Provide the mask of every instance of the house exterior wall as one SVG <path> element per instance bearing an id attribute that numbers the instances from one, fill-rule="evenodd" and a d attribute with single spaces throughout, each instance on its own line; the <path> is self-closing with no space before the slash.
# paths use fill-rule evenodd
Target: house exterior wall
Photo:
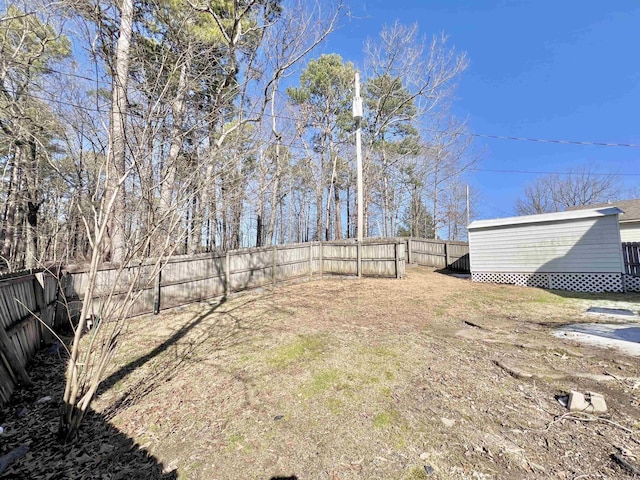
<path id="1" fill-rule="evenodd" d="M 469 230 L 469 242 L 471 271 L 476 274 L 486 272 L 499 273 L 622 273 L 624 269 L 621 246 L 621 240 L 617 215 L 609 215 L 589 218 L 566 219 L 541 223 L 529 223 L 472 229 Z"/>
<path id="2" fill-rule="evenodd" d="M 620 226 L 621 242 L 640 242 L 640 222 L 635 223 L 621 223 Z"/>

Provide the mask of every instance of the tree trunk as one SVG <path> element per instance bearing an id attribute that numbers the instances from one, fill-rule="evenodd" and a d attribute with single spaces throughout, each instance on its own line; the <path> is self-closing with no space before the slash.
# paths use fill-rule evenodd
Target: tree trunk
<path id="1" fill-rule="evenodd" d="M 434 226 L 434 231 L 433 238 L 436 239 L 438 238 L 437 230 L 438 230 L 438 182 L 438 168 L 436 167 L 434 174 L 434 179 L 433 202 L 433 212 L 432 219 Z"/>
<path id="2" fill-rule="evenodd" d="M 284 244 L 285 242 L 285 224 L 284 207 L 284 203 L 282 200 L 279 204 L 280 215 L 279 216 L 279 238 L 277 239 L 279 244 Z"/>
<path id="3" fill-rule="evenodd" d="M 40 203 L 34 203 L 31 201 L 27 201 L 27 222 L 25 260 L 25 268 L 30 269 L 36 268 L 38 264 L 38 212 L 40 207 Z"/>
<path id="4" fill-rule="evenodd" d="M 190 237 L 190 241 L 188 247 L 188 253 L 193 254 L 200 253 L 202 244 L 202 228 L 201 230 L 202 223 L 199 221 L 201 216 L 200 213 L 201 208 L 199 203 L 197 194 L 194 193 L 191 199 L 191 210 Z"/>
<path id="5" fill-rule="evenodd" d="M 187 74 L 189 66 L 189 55 L 187 55 L 186 63 L 182 65 L 175 99 L 172 105 L 172 112 L 173 122 L 170 134 L 170 146 L 168 156 L 165 165 L 165 171 L 161 183 L 160 191 L 159 214 L 160 229 L 156 235 L 158 247 L 164 245 L 166 237 L 171 234 L 175 221 L 175 217 L 178 213 L 178 205 L 174 205 L 173 198 L 179 155 L 182 149 L 183 141 L 183 123 L 186 100 Z"/>
<path id="6" fill-rule="evenodd" d="M 215 175 L 214 158 L 215 147 L 212 146 L 206 160 L 206 165 L 204 171 L 204 175 L 201 181 L 201 201 L 203 214 L 202 217 L 206 224 L 206 241 L 207 251 L 214 251 L 216 246 L 217 222 L 216 206 L 217 198 L 217 191 Z M 213 145 L 213 131 L 209 131 L 210 145 Z"/>
<path id="7" fill-rule="evenodd" d="M 323 189 L 322 182 L 319 182 L 316 188 L 316 200 L 315 204 L 316 210 L 316 229 L 314 237 L 315 241 L 323 241 Z"/>
<path id="8" fill-rule="evenodd" d="M 237 249 L 241 248 L 241 226 L 242 206 L 242 202 L 241 198 L 238 202 L 234 202 L 232 209 L 232 216 L 231 214 L 232 222 L 231 247 L 231 249 Z"/>
<path id="9" fill-rule="evenodd" d="M 280 133 L 277 129 L 275 111 L 275 99 L 276 89 L 274 88 L 271 93 L 271 105 L 272 127 L 272 133 L 276 139 L 275 147 L 274 170 L 271 197 L 271 207 L 268 230 L 267 235 L 269 244 L 274 245 L 274 237 L 276 226 L 277 203 L 280 192 L 281 162 L 281 142 L 282 138 Z"/>
<path id="10" fill-rule="evenodd" d="M 260 210 L 258 210 L 256 226 L 256 247 L 261 247 L 262 245 L 263 228 L 262 221 L 262 216 L 260 212 Z"/>
<path id="11" fill-rule="evenodd" d="M 383 173 L 383 224 L 384 230 L 383 234 L 385 237 L 389 236 L 389 200 L 388 169 L 386 154 L 384 147 L 384 138 L 383 141 L 382 155 Z"/>
<path id="12" fill-rule="evenodd" d="M 122 179 L 125 175 L 126 137 L 127 91 L 127 87 L 129 72 L 130 50 L 134 14 L 133 0 L 122 0 L 120 15 L 120 25 L 115 54 L 112 88 L 111 122 L 107 171 L 106 202 L 115 196 L 109 231 L 111 239 L 111 261 L 118 263 L 124 261 L 126 245 L 125 231 L 126 215 L 125 190 Z"/>
<path id="13" fill-rule="evenodd" d="M 2 251 L 3 263 L 6 263 L 9 270 L 13 270 L 15 268 L 11 261 L 13 240 L 16 229 L 17 204 L 18 202 L 17 193 L 20 177 L 20 150 L 18 150 L 11 170 L 11 174 L 4 214 L 2 230 L 4 239 L 3 237 Z"/>
<path id="14" fill-rule="evenodd" d="M 333 142 L 330 136 L 331 132 L 330 131 L 325 134 L 329 137 L 329 152 L 331 164 L 332 165 L 331 176 L 328 187 L 326 209 L 326 240 L 329 240 L 331 235 L 331 217 L 332 219 L 331 211 L 332 191 L 336 191 L 335 190 L 337 163 L 337 154 L 334 153 L 333 148 Z M 336 219 L 338 215 L 337 212 L 335 215 Z"/>
<path id="15" fill-rule="evenodd" d="M 29 150 L 28 161 L 28 166 L 26 178 L 27 186 L 26 217 L 25 268 L 31 269 L 36 267 L 38 263 L 38 213 L 41 204 L 39 200 L 39 178 L 37 164 L 37 150 L 35 140 L 30 140 L 28 143 Z"/>
<path id="16" fill-rule="evenodd" d="M 334 237 L 338 240 L 342 239 L 342 234 L 341 211 L 341 206 L 339 190 L 336 184 L 336 180 L 334 177 L 334 192 L 335 214 L 335 233 Z"/>
<path id="17" fill-rule="evenodd" d="M 287 208 L 288 225 L 287 240 L 289 242 L 293 242 L 293 216 L 292 211 L 293 193 L 292 184 L 290 180 L 289 181 L 288 203 Z"/>
<path id="18" fill-rule="evenodd" d="M 350 201 L 351 203 L 350 194 L 350 187 L 347 183 L 346 192 L 346 207 L 347 229 L 347 238 L 353 238 L 354 236 L 352 229 L 353 219 L 351 218 L 351 214 Z"/>

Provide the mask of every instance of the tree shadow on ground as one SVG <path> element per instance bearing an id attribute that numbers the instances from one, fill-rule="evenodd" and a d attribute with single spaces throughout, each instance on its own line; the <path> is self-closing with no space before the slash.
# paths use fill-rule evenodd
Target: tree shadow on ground
<path id="1" fill-rule="evenodd" d="M 239 311 L 250 306 L 258 298 L 252 297 L 234 302 L 233 306 L 227 305 L 227 297 L 213 303 L 203 303 L 181 327 L 155 348 L 116 370 L 103 381 L 98 393 L 104 393 L 136 370 L 144 374 L 101 413 L 89 409 L 77 437 L 70 445 L 61 445 L 56 438 L 65 380 L 66 357 L 61 355 L 62 349 L 42 350 L 33 360 L 29 370 L 34 383 L 32 388 L 20 389 L 15 392 L 9 405 L 0 410 L 0 423 L 4 430 L 0 452 L 0 457 L 23 445 L 28 445 L 29 452 L 0 473 L 0 479 L 54 479 L 59 478 L 110 479 L 159 479 L 168 480 L 177 478 L 177 472 L 168 468 L 109 422 L 115 415 L 154 391 L 158 386 L 194 363 L 192 356 L 205 344 L 207 349 L 226 348 L 244 340 L 243 332 L 254 332 L 261 325 L 246 322 Z M 264 294 L 259 297 L 262 301 L 270 296 Z M 173 310 L 164 314 L 175 315 L 177 311 Z M 172 355 L 165 354 L 172 348 Z M 173 346 L 177 353 L 173 355 Z"/>
<path id="2" fill-rule="evenodd" d="M 111 401 L 103 413 L 106 419 L 112 419 L 119 413 L 138 402 L 174 376 L 185 371 L 197 362 L 200 351 L 204 349 L 209 353 L 239 344 L 246 338 L 245 334 L 253 334 L 263 326 L 257 321 L 247 322 L 239 312 L 251 306 L 255 301 L 268 299 L 270 294 L 264 294 L 259 297 L 249 298 L 235 302 L 233 306 L 229 306 L 226 297 L 221 298 L 217 303 L 201 304 L 206 307 L 195 312 L 193 316 L 168 338 L 145 354 L 119 368 L 105 379 L 100 385 L 97 396 L 104 394 L 135 371 L 142 373 L 119 397 Z M 172 354 L 167 353 L 172 348 Z"/>
<path id="3" fill-rule="evenodd" d="M 177 473 L 166 468 L 163 464 L 108 422 L 102 414 L 89 410 L 76 440 L 72 444 L 62 445 L 56 441 L 64 380 L 66 358 L 43 351 L 36 356 L 29 370 L 34 386 L 28 389 L 20 389 L 15 392 L 10 403 L 0 410 L 0 423 L 4 429 L 0 446 L 0 457 L 22 445 L 29 445 L 28 453 L 13 463 L 0 475 L 0 479 L 57 479 L 61 478 L 118 480 L 131 479 L 157 479 L 168 480 L 177 478 Z"/>

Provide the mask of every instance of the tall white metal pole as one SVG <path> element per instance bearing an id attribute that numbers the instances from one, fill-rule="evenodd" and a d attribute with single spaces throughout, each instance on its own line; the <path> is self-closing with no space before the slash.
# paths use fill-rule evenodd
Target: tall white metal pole
<path id="1" fill-rule="evenodd" d="M 470 216 L 469 197 L 469 186 L 467 183 L 466 188 L 466 211 L 467 227 L 470 223 Z"/>
<path id="2" fill-rule="evenodd" d="M 359 73 L 355 72 L 355 95 L 353 101 L 353 116 L 356 122 L 356 147 L 357 191 L 357 273 L 360 278 L 362 274 L 362 256 L 361 256 L 363 237 L 363 183 L 361 141 L 361 120 L 363 113 L 362 104 L 362 100 L 360 96 L 360 82 Z"/>

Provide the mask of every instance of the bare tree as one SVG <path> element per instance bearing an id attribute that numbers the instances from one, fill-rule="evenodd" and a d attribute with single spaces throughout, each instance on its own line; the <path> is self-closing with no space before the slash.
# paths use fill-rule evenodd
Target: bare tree
<path id="1" fill-rule="evenodd" d="M 561 211 L 571 207 L 591 205 L 619 199 L 620 192 L 618 179 L 615 175 L 598 174 L 591 165 L 575 168 L 564 174 L 552 174 L 541 177 L 526 186 L 522 197 L 516 201 L 516 210 L 519 215 L 537 214 Z"/>
<path id="2" fill-rule="evenodd" d="M 446 232 L 446 239 L 451 240 L 458 241 L 467 239 L 467 218 L 472 219 L 475 217 L 480 194 L 476 189 L 471 187 L 463 182 L 461 177 L 457 176 L 449 180 L 448 185 L 443 196 L 442 208 L 443 212 L 444 228 Z M 468 205 L 469 211 L 466 210 Z"/>
<path id="3" fill-rule="evenodd" d="M 276 227 L 276 219 L 279 202 L 282 197 L 281 190 L 283 168 L 282 161 L 282 132 L 278 127 L 277 92 L 282 79 L 291 74 L 292 67 L 301 61 L 321 43 L 336 27 L 342 11 L 342 4 L 338 3 L 334 8 L 325 9 L 318 3 L 309 4 L 304 2 L 294 2 L 284 14 L 278 25 L 268 31 L 265 39 L 267 64 L 271 73 L 271 79 L 266 86 L 265 95 L 269 102 L 271 121 L 271 133 L 273 144 L 273 169 L 271 180 L 270 213 L 266 231 L 266 237 L 269 244 L 273 244 Z"/>
<path id="4" fill-rule="evenodd" d="M 382 231 L 385 236 L 394 233 L 393 220 L 398 218 L 401 203 L 398 182 L 391 188 L 391 177 L 400 178 L 397 171 L 406 160 L 417 154 L 420 150 L 418 143 L 418 125 L 439 114 L 438 110 L 445 107 L 456 85 L 455 80 L 466 69 L 468 62 L 465 53 L 458 53 L 447 45 L 447 36 L 434 36 L 430 41 L 419 36 L 417 24 L 406 26 L 396 22 L 390 26 L 384 27 L 377 41 L 368 40 L 365 45 L 365 66 L 369 77 L 365 91 L 365 99 L 368 109 L 365 129 L 368 146 L 365 157 L 368 181 L 366 185 L 365 204 L 378 197 L 382 220 Z M 379 184 L 379 195 L 373 192 L 375 183 Z M 366 213 L 370 210 L 369 205 L 365 205 Z"/>
<path id="5" fill-rule="evenodd" d="M 70 40 L 61 33 L 61 29 L 53 14 L 45 6 L 34 1 L 19 8 L 10 4 L 0 19 L 0 128 L 4 138 L 0 142 L 0 161 L 3 166 L 3 180 L 0 195 L 4 202 L 0 232 L 0 254 L 5 268 L 14 269 L 23 267 L 32 268 L 39 262 L 39 246 L 41 210 L 43 202 L 43 167 L 54 150 L 62 129 L 42 95 L 41 89 L 52 67 L 70 55 Z"/>
<path id="6" fill-rule="evenodd" d="M 111 17 L 99 9 L 87 16 L 102 48 L 95 59 L 111 78 L 111 91 L 107 148 L 95 156 L 98 172 L 87 194 L 91 200 L 79 214 L 89 246 L 90 262 L 86 270 L 85 299 L 78 317 L 71 349 L 59 433 L 61 440 L 73 440 L 119 342 L 129 316 L 141 295 L 145 295 L 169 256 L 177 252 L 197 252 L 202 245 L 203 221 L 213 221 L 213 237 L 218 236 L 224 249 L 238 248 L 244 243 L 243 222 L 250 180 L 255 172 L 261 124 L 267 104 L 273 100 L 279 79 L 332 29 L 337 14 L 327 17 L 327 23 L 293 50 L 265 77 L 257 75 L 267 31 L 278 21 L 279 10 L 273 1 L 231 2 L 215 8 L 209 1 L 193 5 L 141 3 L 125 0 L 109 7 L 117 20 L 117 41 L 110 47 L 111 30 L 104 25 Z M 176 5 L 199 12 L 196 18 L 207 25 L 189 23 L 192 16 L 171 14 Z M 215 32 L 213 38 L 199 39 L 199 26 Z M 112 269 L 101 271 L 106 248 Z M 146 29 L 144 20 L 155 17 L 154 29 Z M 88 318 L 94 325 L 89 336 L 85 335 Z M 134 16 L 136 8 L 146 8 L 145 15 Z M 161 34 L 171 38 L 171 42 L 157 42 Z M 70 155 L 80 154 L 70 145 Z"/>

